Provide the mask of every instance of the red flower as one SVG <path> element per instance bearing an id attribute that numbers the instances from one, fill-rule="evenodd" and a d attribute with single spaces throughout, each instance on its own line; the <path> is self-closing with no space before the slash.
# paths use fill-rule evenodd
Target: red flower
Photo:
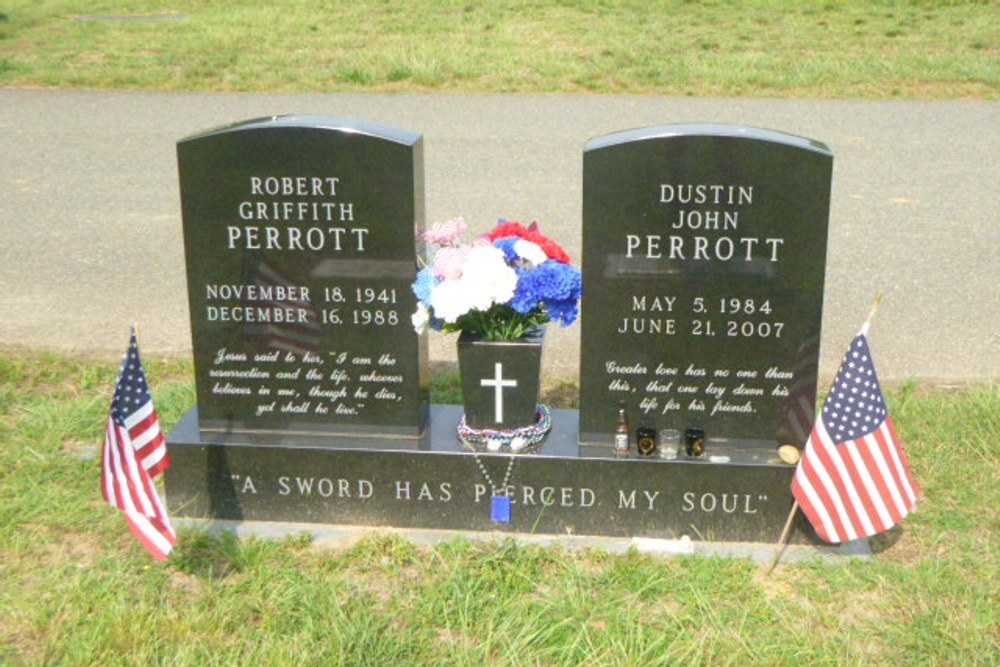
<path id="1" fill-rule="evenodd" d="M 488 235 L 490 241 L 505 237 L 516 236 L 536 244 L 543 250 L 548 258 L 564 263 L 570 264 L 570 257 L 558 244 L 538 231 L 537 222 L 533 222 L 530 227 L 526 228 L 520 222 L 501 220 Z"/>

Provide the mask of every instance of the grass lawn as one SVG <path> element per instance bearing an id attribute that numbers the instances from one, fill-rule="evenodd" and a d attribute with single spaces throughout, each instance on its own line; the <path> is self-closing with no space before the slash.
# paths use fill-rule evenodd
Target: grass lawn
<path id="1" fill-rule="evenodd" d="M 181 530 L 179 546 L 164 565 L 153 562 L 127 530 L 121 513 L 104 504 L 98 488 L 98 449 L 116 370 L 112 364 L 46 354 L 0 353 L 0 663 L 21 665 L 248 664 L 439 665 L 994 665 L 1000 662 L 998 479 L 1000 392 L 991 384 L 944 392 L 906 385 L 889 392 L 889 403 L 923 493 L 915 513 L 877 541 L 875 558 L 824 564 L 782 564 L 770 579 L 764 567 L 747 560 L 692 557 L 665 559 L 634 553 L 623 555 L 456 541 L 424 548 L 394 537 L 373 536 L 341 552 L 311 546 L 306 538 L 237 540 Z M 146 365 L 162 424 L 168 429 L 194 400 L 192 373 L 188 363 L 147 359 Z"/>
<path id="2" fill-rule="evenodd" d="M 99 448 L 117 368 L 110 363 L 37 352 L 0 352 L 0 664 L 5 665 L 711 665 L 1000 665 L 1000 519 L 1000 392 L 992 383 L 946 391 L 905 384 L 889 390 L 889 405 L 923 494 L 913 515 L 876 541 L 873 559 L 781 565 L 771 577 L 750 560 L 588 552 L 458 540 L 427 548 L 376 534 L 344 550 L 317 548 L 304 535 L 279 541 L 212 536 L 182 529 L 179 547 L 163 565 L 153 562 L 99 493 Z M 0 87 L 105 88 L 220 91 L 324 91 L 575 92 L 665 95 L 946 99 L 997 99 L 1000 86 L 1000 6 L 995 2 L 904 0 L 847 1 L 705 0 L 701 2 L 621 0 L 467 2 L 381 0 L 273 3 L 190 0 L 10 0 L 0 5 Z M 194 401 L 192 370 L 187 361 L 145 359 L 162 425 L 168 430 Z M 439 377 L 433 391 L 439 403 L 457 398 L 450 379 Z M 565 405 L 574 399 L 573 387 L 562 386 L 549 403 Z"/>
<path id="3" fill-rule="evenodd" d="M 577 92 L 712 96 L 996 99 L 1000 83 L 1000 7 L 996 1 L 875 0 L 863 3 L 850 0 L 655 0 L 509 0 L 489 3 L 428 0 L 286 1 L 118 0 L 9 0 L 0 7 L 0 86 L 222 91 L 350 91 Z"/>

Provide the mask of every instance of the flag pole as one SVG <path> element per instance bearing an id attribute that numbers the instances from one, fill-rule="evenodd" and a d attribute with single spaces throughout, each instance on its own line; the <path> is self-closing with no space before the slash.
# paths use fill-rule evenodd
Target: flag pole
<path id="1" fill-rule="evenodd" d="M 868 316 L 865 321 L 861 329 L 861 333 L 867 336 L 870 325 L 876 314 L 880 305 L 884 294 L 882 290 L 879 290 L 875 298 Z"/>
<path id="2" fill-rule="evenodd" d="M 793 522 L 793 518 L 799 507 L 799 502 L 795 500 L 787 518 L 781 535 L 777 544 L 773 558 L 766 574 L 769 576 L 776 567 L 787 543 Z M 861 334 L 866 336 L 870 326 L 877 312 L 883 298 L 884 292 L 880 289 L 876 295 L 868 316 L 861 328 Z"/>
<path id="3" fill-rule="evenodd" d="M 793 522 L 794 517 L 799 507 L 798 501 L 795 500 L 786 520 L 784 527 L 776 547 L 774 555 L 766 574 L 770 576 L 777 565 L 787 543 Z"/>

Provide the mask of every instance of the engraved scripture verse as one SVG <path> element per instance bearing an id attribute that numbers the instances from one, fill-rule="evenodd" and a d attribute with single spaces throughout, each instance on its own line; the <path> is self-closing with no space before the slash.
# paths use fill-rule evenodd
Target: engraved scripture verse
<path id="1" fill-rule="evenodd" d="M 376 358 L 333 351 L 323 355 L 307 352 L 300 354 L 278 350 L 257 353 L 233 352 L 221 347 L 208 374 L 213 381 L 212 394 L 220 396 L 242 396 L 253 407 L 252 414 L 256 417 L 275 414 L 288 415 L 314 414 L 319 415 L 357 416 L 374 403 L 397 403 L 403 399 L 399 388 L 405 380 L 397 367 L 398 360 L 392 354 L 383 354 Z"/>

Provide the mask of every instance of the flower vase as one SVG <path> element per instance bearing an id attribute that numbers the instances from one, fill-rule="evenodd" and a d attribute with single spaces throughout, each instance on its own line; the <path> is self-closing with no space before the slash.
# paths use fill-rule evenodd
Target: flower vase
<path id="1" fill-rule="evenodd" d="M 458 355 L 466 426 L 476 429 L 508 430 L 534 425 L 537 420 L 536 413 L 540 384 L 541 356 L 544 333 L 543 329 L 530 336 L 511 340 L 487 340 L 463 331 L 458 340 Z"/>

